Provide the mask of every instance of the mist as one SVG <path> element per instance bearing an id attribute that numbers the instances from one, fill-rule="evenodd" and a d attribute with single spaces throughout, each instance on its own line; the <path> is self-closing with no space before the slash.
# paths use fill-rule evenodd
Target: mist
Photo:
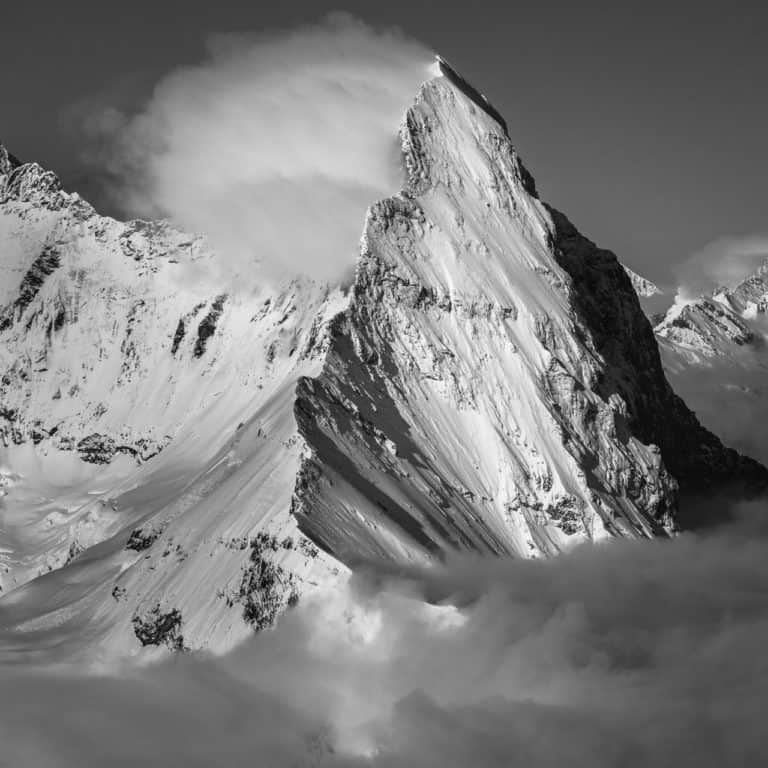
<path id="1" fill-rule="evenodd" d="M 695 412 L 702 424 L 714 432 L 726 444 L 768 466 L 768 443 L 761 425 L 768 423 L 768 342 L 768 320 L 760 315 L 745 322 L 754 334 L 753 342 L 740 346 L 734 345 L 727 356 L 707 359 L 705 367 L 675 365 L 673 360 L 667 369 L 667 376 L 674 389 Z"/>
<path id="2" fill-rule="evenodd" d="M 221 660 L 187 653 L 148 667 L 128 666 L 104 676 L 81 671 L 2 669 L 0 686 L 14 695 L 0 699 L 0 736 L 5 764 L 16 766 L 182 765 L 485 766 L 710 766 L 764 764 L 768 755 L 762 729 L 768 686 L 768 570 L 768 524 L 763 503 L 738 508 L 734 522 L 706 534 L 685 534 L 672 541 L 618 541 L 581 548 L 549 561 L 460 558 L 438 568 L 391 576 L 373 573 L 357 575 L 349 589 L 309 600 L 287 614 L 275 630 L 263 633 Z"/>
<path id="3" fill-rule="evenodd" d="M 111 178 L 110 193 L 126 216 L 169 219 L 184 230 L 205 235 L 217 252 L 220 271 L 236 285 L 246 285 L 259 277 L 277 278 L 301 274 L 323 280 L 340 280 L 355 266 L 367 206 L 400 190 L 403 180 L 398 134 L 400 121 L 426 79 L 432 56 L 427 49 L 395 29 L 376 30 L 346 14 L 337 13 L 314 26 L 262 34 L 223 34 L 208 40 L 206 60 L 196 66 L 180 68 L 162 79 L 139 114 L 128 115 L 108 106 L 90 115 L 85 126 L 91 141 L 90 160 Z"/>

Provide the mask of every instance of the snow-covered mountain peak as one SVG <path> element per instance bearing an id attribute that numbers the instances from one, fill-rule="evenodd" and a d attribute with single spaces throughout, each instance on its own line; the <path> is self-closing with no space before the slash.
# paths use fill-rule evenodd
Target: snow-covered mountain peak
<path id="1" fill-rule="evenodd" d="M 625 270 L 629 277 L 636 292 L 640 298 L 649 298 L 661 294 L 661 291 L 656 284 L 646 278 L 641 276 L 625 265 L 623 265 Z"/>
<path id="2" fill-rule="evenodd" d="M 28 164 L 5 175 L 1 211 L 0 404 L 3 541 L 4 622 L 30 643 L 54 631 L 80 648 L 85 619 L 91 644 L 129 652 L 148 646 L 227 648 L 252 629 L 263 629 L 305 592 L 332 584 L 361 562 L 427 563 L 457 549 L 536 558 L 608 536 L 664 536 L 674 529 L 678 489 L 722 482 L 766 482 L 765 470 L 719 444 L 674 395 L 664 377 L 655 341 L 629 277 L 612 253 L 599 249 L 539 198 L 496 110 L 443 61 L 440 75 L 425 83 L 400 126 L 407 188 L 369 207 L 353 284 L 348 291 L 300 278 L 237 296 L 216 282 L 188 279 L 196 264 L 216 258 L 201 240 L 163 224 L 109 220 L 56 186 L 43 170 Z"/>
<path id="3" fill-rule="evenodd" d="M 761 265 L 742 281 L 732 288 L 721 291 L 726 297 L 728 301 L 734 309 L 746 317 L 753 317 L 759 314 L 768 313 L 768 258 Z"/>
<path id="4" fill-rule="evenodd" d="M 436 55 L 437 72 L 451 82 L 450 83 L 497 122 L 502 129 L 504 134 L 508 136 L 508 129 L 506 121 L 499 111 L 494 107 L 486 97 L 466 80 L 440 55 Z"/>
<path id="5" fill-rule="evenodd" d="M 703 297 L 698 299 L 673 305 L 654 329 L 658 337 L 671 343 L 685 356 L 691 361 L 700 361 L 722 354 L 727 354 L 734 344 L 740 346 L 751 343 L 755 335 L 741 316 L 732 308 L 727 300 Z"/>
<path id="6" fill-rule="evenodd" d="M 709 294 L 686 300 L 677 300 L 658 323 L 655 330 L 660 339 L 671 344 L 676 353 L 690 362 L 704 362 L 715 357 L 732 357 L 733 352 L 740 347 L 759 341 L 763 335 L 751 327 L 750 323 L 768 312 L 768 260 L 735 285 L 716 288 Z"/>

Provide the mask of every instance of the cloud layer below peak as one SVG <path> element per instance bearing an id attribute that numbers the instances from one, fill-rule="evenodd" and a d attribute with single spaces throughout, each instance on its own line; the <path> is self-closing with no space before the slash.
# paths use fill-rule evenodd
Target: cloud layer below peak
<path id="1" fill-rule="evenodd" d="M 762 735 L 768 678 L 764 649 L 768 640 L 768 539 L 764 504 L 741 508 L 734 522 L 708 534 L 686 534 L 672 541 L 618 542 L 581 548 L 553 560 L 539 562 L 468 558 L 390 581 L 360 577 L 349 592 L 336 592 L 303 604 L 285 616 L 280 624 L 222 660 L 180 656 L 148 668 L 124 668 L 103 676 L 15 667 L 0 668 L 0 686 L 11 694 L 0 699 L 0 735 L 4 760 L 13 766 L 170 765 L 422 766 L 430 768 L 497 765 L 694 768 L 766 764 L 768 748 Z M 457 608 L 424 607 L 422 597 L 454 604 Z"/>

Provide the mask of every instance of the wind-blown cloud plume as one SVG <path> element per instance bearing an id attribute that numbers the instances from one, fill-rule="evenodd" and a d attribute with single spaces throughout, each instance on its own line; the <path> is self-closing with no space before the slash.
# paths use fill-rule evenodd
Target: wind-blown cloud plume
<path id="1" fill-rule="evenodd" d="M 258 262 L 269 276 L 300 273 L 322 279 L 337 279 L 356 262 L 366 207 L 400 189 L 402 178 L 397 132 L 401 118 L 428 74 L 431 55 L 425 48 L 395 30 L 377 31 L 345 14 L 334 14 L 321 24 L 280 33 L 221 35 L 208 42 L 208 59 L 200 65 L 179 69 L 163 79 L 141 113 L 130 117 L 108 108 L 90 119 L 90 132 L 102 149 L 96 155 L 118 181 L 116 191 L 122 208 L 130 215 L 147 218 L 168 217 L 184 229 L 206 235 L 222 257 L 223 268 L 241 282 L 252 279 Z"/>
<path id="2" fill-rule="evenodd" d="M 709 293 L 718 288 L 731 286 L 741 281 L 768 259 L 768 235 L 752 235 L 737 237 L 722 237 L 708 244 L 680 265 L 676 270 L 679 282 L 678 295 L 681 300 L 687 301 Z"/>

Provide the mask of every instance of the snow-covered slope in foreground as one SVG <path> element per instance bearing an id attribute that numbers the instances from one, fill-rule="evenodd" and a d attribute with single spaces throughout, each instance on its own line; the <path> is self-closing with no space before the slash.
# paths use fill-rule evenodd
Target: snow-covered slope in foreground
<path id="1" fill-rule="evenodd" d="M 666 383 L 653 334 L 626 273 L 611 253 L 598 249 L 538 198 L 495 110 L 443 62 L 440 75 L 424 85 L 400 128 L 407 177 L 406 190 L 369 208 L 354 281 L 340 288 L 298 279 L 280 286 L 226 287 L 205 244 L 164 225 L 102 219 L 78 197 L 59 191 L 55 176 L 0 155 L 2 287 L 0 415 L 2 419 L 2 545 L 4 598 L 0 603 L 6 648 L 46 653 L 138 650 L 143 645 L 226 649 L 254 628 L 263 628 L 306 591 L 332 584 L 360 562 L 425 563 L 454 548 L 526 557 L 554 554 L 580 541 L 604 537 L 665 535 L 673 528 L 678 488 L 725 482 L 765 485 L 766 471 L 724 447 L 699 424 Z"/>

